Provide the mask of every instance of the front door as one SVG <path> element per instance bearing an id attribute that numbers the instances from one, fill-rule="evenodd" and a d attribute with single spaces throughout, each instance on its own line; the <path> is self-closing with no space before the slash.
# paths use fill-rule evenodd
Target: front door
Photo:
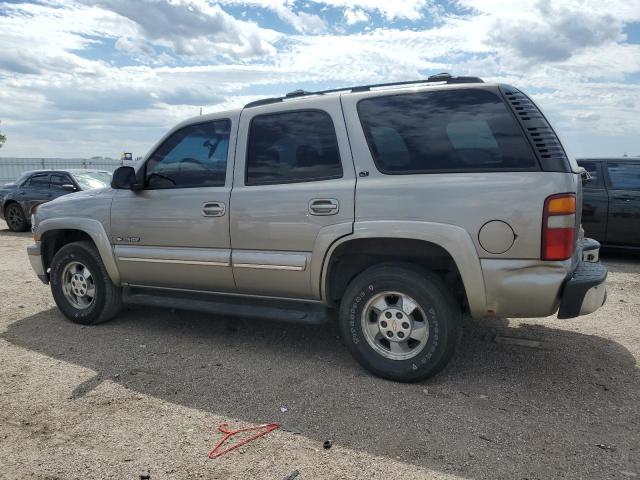
<path id="1" fill-rule="evenodd" d="M 607 162 L 607 166 L 609 181 L 609 218 L 607 232 L 607 243 L 613 245 L 640 246 L 640 162 L 636 163 L 629 161 L 622 161 L 618 162 Z"/>
<path id="2" fill-rule="evenodd" d="M 319 268 L 323 255 L 331 240 L 353 231 L 355 175 L 339 98 L 330 99 L 306 100 L 304 110 L 293 102 L 244 109 L 241 115 L 234 186 L 231 196 L 231 211 L 230 224 L 234 276 L 239 291 L 252 294 L 319 299 Z M 326 242 L 325 248 L 313 248 Z"/>
<path id="3" fill-rule="evenodd" d="M 229 214 L 229 200 L 232 182 L 233 154 L 229 146 L 235 143 L 237 116 L 205 121 L 179 128 L 166 137 L 142 167 L 144 174 L 144 189 L 140 191 L 118 190 L 114 198 L 111 211 L 111 233 L 118 265 L 124 284 L 215 291 L 231 290 L 235 287 L 230 263 Z"/>

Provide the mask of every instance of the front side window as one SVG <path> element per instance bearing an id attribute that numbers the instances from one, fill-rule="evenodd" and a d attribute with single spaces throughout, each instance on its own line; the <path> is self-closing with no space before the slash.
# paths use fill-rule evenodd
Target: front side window
<path id="1" fill-rule="evenodd" d="M 626 163 L 608 163 L 607 167 L 612 188 L 620 190 L 640 190 L 640 164 Z"/>
<path id="2" fill-rule="evenodd" d="M 218 120 L 187 126 L 173 133 L 154 153 L 146 164 L 145 177 L 145 186 L 150 189 L 161 188 L 179 188 L 224 186 L 225 181 L 231 122 L 227 120 Z"/>
<path id="3" fill-rule="evenodd" d="M 361 100 L 358 104 L 358 112 L 371 153 L 379 170 L 387 174 L 427 173 L 436 171 L 513 170 L 536 170 L 538 166 L 530 147 L 513 115 L 498 95 L 489 91 L 477 89 L 465 89 L 401 94 L 382 96 Z"/>
<path id="4" fill-rule="evenodd" d="M 65 175 L 59 174 L 52 174 L 50 180 L 50 184 L 51 188 L 57 189 L 61 189 L 62 185 L 69 185 L 69 184 L 73 185 L 73 183 L 69 177 Z"/>
<path id="5" fill-rule="evenodd" d="M 246 175 L 246 185 L 259 185 L 314 181 L 338 178 L 342 177 L 342 168 L 334 126 L 330 117 L 326 112 L 310 110 L 256 116 L 251 122 L 248 141 Z"/>

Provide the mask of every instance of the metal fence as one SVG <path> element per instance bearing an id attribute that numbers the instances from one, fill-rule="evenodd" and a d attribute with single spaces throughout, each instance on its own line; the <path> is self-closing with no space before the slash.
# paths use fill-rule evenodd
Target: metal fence
<path id="1" fill-rule="evenodd" d="M 0 158 L 0 186 L 5 183 L 13 181 L 22 173 L 26 171 L 42 169 L 77 169 L 82 168 L 102 170 L 106 170 L 112 172 L 118 167 L 122 165 L 124 161 L 117 159 L 98 158 L 92 159 L 70 158 L 71 159 L 59 158 L 6 158 Z"/>

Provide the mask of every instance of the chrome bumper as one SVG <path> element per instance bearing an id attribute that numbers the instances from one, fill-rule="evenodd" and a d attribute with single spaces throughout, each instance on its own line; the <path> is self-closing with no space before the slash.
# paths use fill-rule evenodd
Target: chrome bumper
<path id="1" fill-rule="evenodd" d="M 39 240 L 33 245 L 27 246 L 27 252 L 29 260 L 33 269 L 40 280 L 44 283 L 48 283 L 48 276 L 45 272 L 41 254 L 41 246 Z"/>

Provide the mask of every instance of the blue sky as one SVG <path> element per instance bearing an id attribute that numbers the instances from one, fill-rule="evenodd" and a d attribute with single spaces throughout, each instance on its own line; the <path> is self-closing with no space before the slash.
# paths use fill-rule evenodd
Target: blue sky
<path id="1" fill-rule="evenodd" d="M 575 156 L 640 155 L 640 0 L 503 1 L 499 0 L 305 0 L 301 1 L 249 0 L 45 0 L 0 2 L 0 129 L 8 138 L 0 156 L 117 156 L 125 150 L 142 156 L 169 127 L 203 109 L 204 113 L 238 107 L 256 98 L 278 95 L 300 88 L 307 90 L 421 78 L 443 71 L 509 83 L 526 91 L 541 105 Z"/>

